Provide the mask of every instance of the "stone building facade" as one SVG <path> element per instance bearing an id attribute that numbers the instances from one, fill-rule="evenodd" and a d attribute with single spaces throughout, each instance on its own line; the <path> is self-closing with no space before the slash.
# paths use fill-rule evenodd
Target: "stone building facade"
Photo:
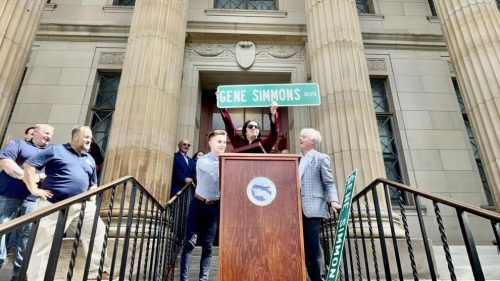
<path id="1" fill-rule="evenodd" d="M 56 127 L 54 143 L 68 142 L 70 128 L 76 124 L 87 124 L 93 127 L 96 139 L 106 153 L 104 182 L 129 174 L 135 176 L 163 203 L 168 199 L 171 167 L 177 140 L 186 137 L 194 143 L 193 151 L 206 149 L 204 137 L 207 130 L 219 126 L 212 95 L 218 85 L 227 84 L 318 82 L 322 93 L 322 104 L 318 107 L 279 108 L 284 118 L 282 138 L 287 149 L 298 153 L 296 142 L 300 129 L 313 126 L 323 133 L 324 141 L 320 149 L 332 157 L 336 176 L 341 187 L 348 170 L 361 168 L 360 189 L 377 177 L 389 178 L 411 186 L 477 206 L 500 209 L 499 131 L 500 43 L 499 39 L 500 21 L 497 4 L 494 0 L 455 0 L 451 1 L 407 0 L 347 0 L 329 1 L 307 0 L 171 0 L 167 1 L 53 0 L 45 4 L 38 0 L 17 1 L 8 0 L 5 5 L 13 11 L 11 15 L 0 14 L 0 23 L 6 27 L 0 38 L 14 47 L 0 47 L 3 124 L 5 135 L 21 136 L 25 128 L 35 123 L 50 123 Z M 254 50 L 241 59 L 236 51 L 241 44 L 253 44 Z M 262 116 L 262 111 L 242 111 L 233 113 L 239 116 Z"/>

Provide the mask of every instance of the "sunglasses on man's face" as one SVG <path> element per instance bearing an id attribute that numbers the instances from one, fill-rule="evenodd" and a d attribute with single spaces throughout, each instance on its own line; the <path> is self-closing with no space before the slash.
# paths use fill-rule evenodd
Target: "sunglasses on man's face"
<path id="1" fill-rule="evenodd" d="M 258 125 L 248 125 L 247 128 L 252 129 L 260 129 Z"/>
<path id="2" fill-rule="evenodd" d="M 181 145 L 185 146 L 190 147 L 191 145 L 192 144 L 184 143 Z"/>

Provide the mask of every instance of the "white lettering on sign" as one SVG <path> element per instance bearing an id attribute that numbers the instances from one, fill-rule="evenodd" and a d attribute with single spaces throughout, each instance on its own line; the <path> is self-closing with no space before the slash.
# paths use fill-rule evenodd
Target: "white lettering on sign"
<path id="1" fill-rule="evenodd" d="M 220 91 L 219 96 L 220 101 L 223 102 L 247 102 L 246 97 L 246 90 L 239 90 L 235 91 Z"/>
<path id="2" fill-rule="evenodd" d="M 300 89 L 296 88 L 292 89 L 279 89 L 259 90 L 257 89 L 252 91 L 252 100 L 255 102 L 261 102 L 284 101 L 296 101 L 300 100 Z"/>

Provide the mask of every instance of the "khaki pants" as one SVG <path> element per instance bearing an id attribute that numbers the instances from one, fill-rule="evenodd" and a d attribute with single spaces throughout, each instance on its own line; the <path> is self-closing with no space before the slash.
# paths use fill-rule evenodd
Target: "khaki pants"
<path id="1" fill-rule="evenodd" d="M 27 272 L 27 280 L 32 281 L 43 280 L 44 278 L 50 251 L 52 245 L 55 228 L 58 217 L 58 212 L 55 213 L 41 219 L 40 221 Z M 91 259 L 88 278 L 97 278 L 101 254 L 104 240 L 105 226 L 100 217 L 98 220 L 94 243 L 91 255 Z M 95 201 L 89 201 L 86 205 L 80 239 L 86 256 L 88 251 L 91 233 L 96 209 Z M 68 218 L 66 222 L 65 229 L 75 233 L 81 208 L 81 204 L 76 204 L 69 207 Z M 37 202 L 34 211 L 54 204 L 48 201 L 40 198 Z M 107 255 L 105 255 L 104 260 L 107 261 Z M 68 264 L 70 261 L 63 261 Z M 106 262 L 104 267 L 106 268 Z"/>

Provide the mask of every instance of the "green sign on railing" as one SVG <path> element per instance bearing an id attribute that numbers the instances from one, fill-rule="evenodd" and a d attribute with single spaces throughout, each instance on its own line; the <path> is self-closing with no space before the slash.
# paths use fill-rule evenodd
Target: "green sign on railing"
<path id="1" fill-rule="evenodd" d="M 346 233 L 349 220 L 350 210 L 351 210 L 352 200 L 356 180 L 357 170 L 355 169 L 349 176 L 346 181 L 344 196 L 336 230 L 334 239 L 334 243 L 332 249 L 332 255 L 330 260 L 330 264 L 328 270 L 327 281 L 337 281 L 338 272 L 343 252 Z"/>
<path id="2" fill-rule="evenodd" d="M 271 84 L 249 85 L 227 85 L 218 87 L 217 104 L 218 108 L 235 108 L 258 107 L 268 107 L 273 101 L 278 103 L 281 106 L 315 106 L 320 105 L 320 95 L 319 88 L 317 83 L 299 83 L 295 84 Z"/>

